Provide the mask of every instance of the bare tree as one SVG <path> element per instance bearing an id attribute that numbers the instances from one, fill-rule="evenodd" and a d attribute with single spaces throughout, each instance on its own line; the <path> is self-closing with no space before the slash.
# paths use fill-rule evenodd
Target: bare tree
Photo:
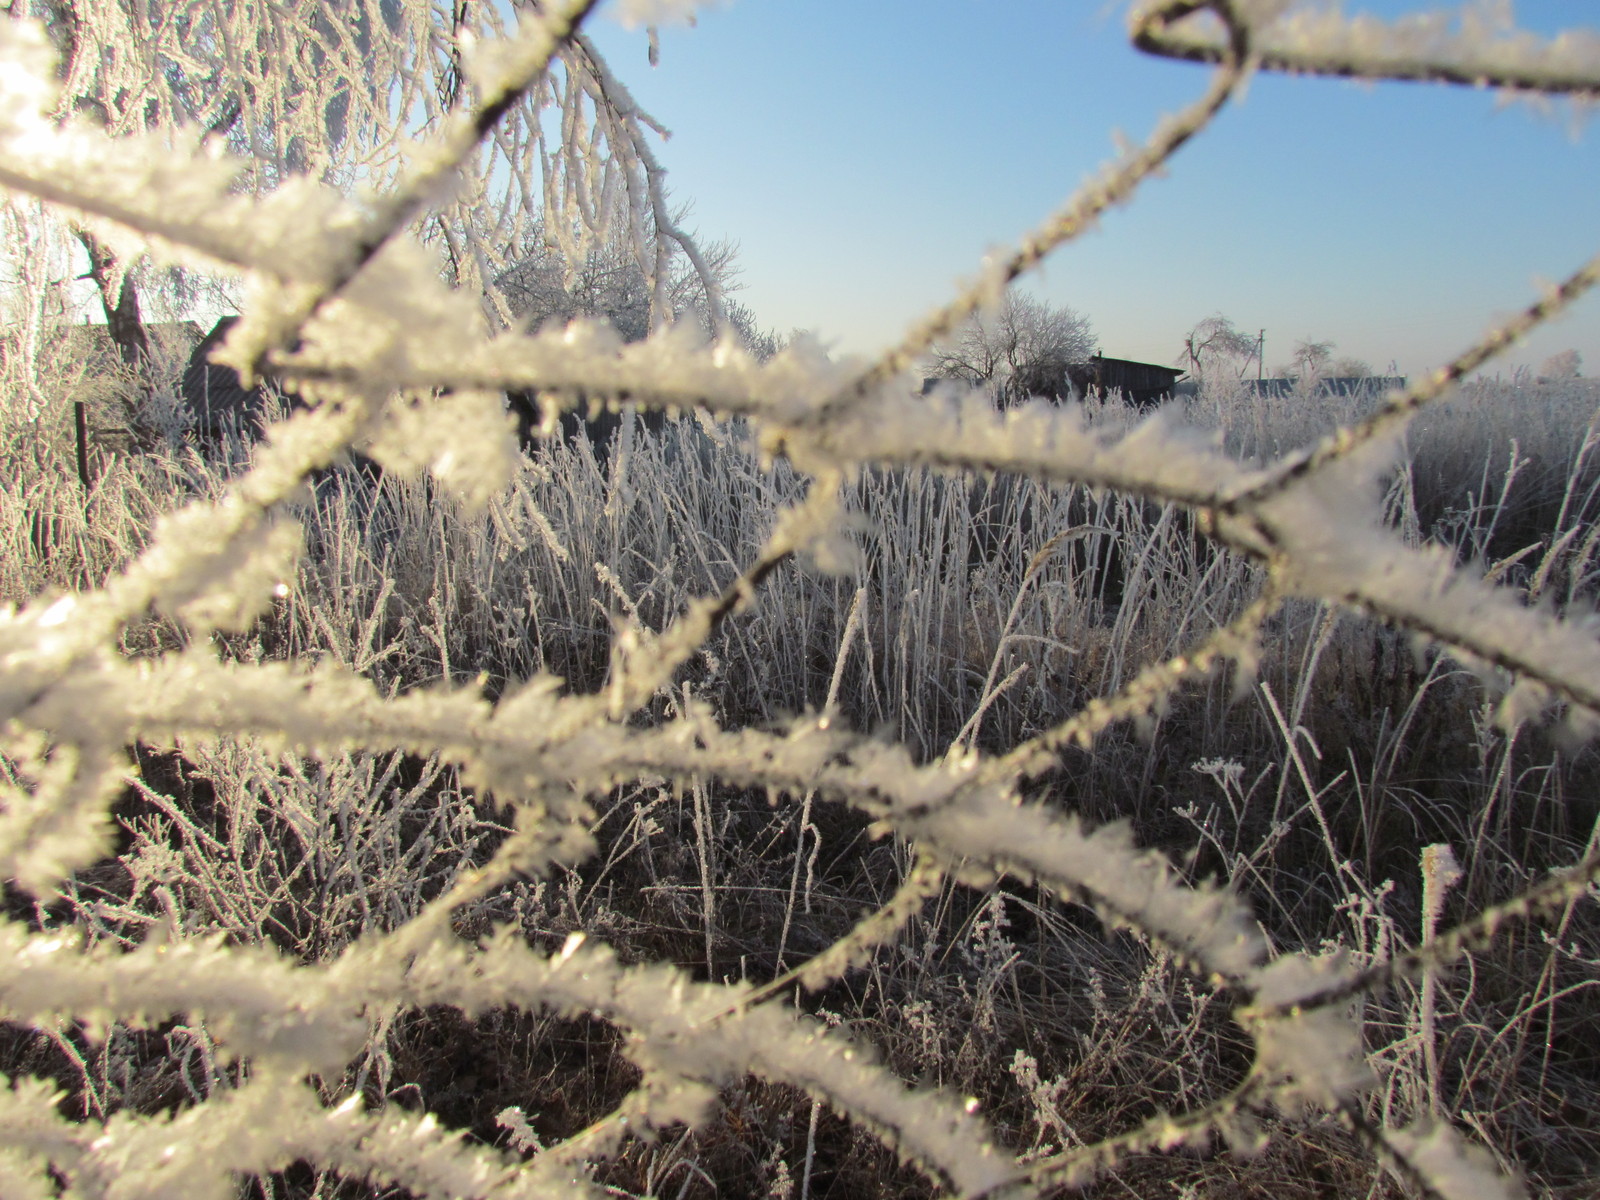
<path id="1" fill-rule="evenodd" d="M 1096 346 L 1089 319 L 1068 306 L 1056 306 L 1024 293 L 1008 292 L 997 308 L 972 317 L 950 341 L 934 345 L 926 363 L 932 376 L 959 380 L 974 386 L 990 386 L 1002 407 L 1017 403 L 1033 395 L 1059 399 L 1069 394 L 1068 366 L 1087 360 Z"/>
<path id="2" fill-rule="evenodd" d="M 1538 371 L 1538 379 L 1551 381 L 1572 379 L 1581 376 L 1582 360 L 1581 354 L 1576 349 L 1569 349 L 1548 357 L 1541 365 Z"/>
<path id="3" fill-rule="evenodd" d="M 1375 372 L 1370 363 L 1363 359 L 1352 356 L 1342 356 L 1332 361 L 1327 368 L 1327 375 L 1337 378 L 1365 378 L 1373 376 Z"/>
<path id="4" fill-rule="evenodd" d="M 7 14 L 40 18 L 57 52 L 62 94 L 59 117 L 86 113 L 112 136 L 219 141 L 248 164 L 234 186 L 263 195 L 300 180 L 379 193 L 404 167 L 414 141 L 434 134 L 474 96 L 495 65 L 473 60 L 469 47 L 497 42 L 522 13 L 542 10 L 534 0 L 495 4 L 442 0 L 342 0 L 338 3 L 272 0 L 192 0 L 177 6 L 133 0 L 14 0 Z M 509 325 L 515 314 L 496 286 L 538 225 L 553 255 L 582 264 L 598 248 L 630 258 L 644 292 L 644 319 L 650 328 L 673 320 L 674 270 L 701 276 L 702 306 L 718 328 L 727 320 L 712 269 L 668 209 L 662 173 L 645 136 L 658 126 L 632 100 L 588 39 L 579 32 L 562 44 L 554 68 L 500 117 L 494 134 L 458 166 L 455 185 L 419 227 L 419 237 L 438 250 L 446 277 L 457 287 L 482 294 L 488 324 Z M 139 290 L 144 278 L 142 262 L 124 260 L 87 231 L 76 231 L 109 326 L 125 360 L 136 362 L 144 346 Z"/>
<path id="5" fill-rule="evenodd" d="M 583 317 L 604 319 L 628 342 L 639 341 L 650 333 L 655 298 L 652 283 L 630 247 L 626 234 L 619 232 L 603 242 L 591 243 L 578 261 L 570 261 L 554 238 L 546 234 L 543 220 L 532 228 L 524 255 L 493 281 L 517 323 L 530 331 Z M 722 297 L 723 326 L 759 358 L 768 358 L 777 346 L 774 336 L 761 330 L 751 309 L 727 296 L 740 288 L 737 245 L 725 240 L 704 245 L 701 261 Z M 668 248 L 664 316 L 670 322 L 692 322 L 710 336 L 720 332 L 707 292 L 707 280 L 675 245 Z"/>
<path id="6" fill-rule="evenodd" d="M 1295 344 L 1290 362 L 1277 367 L 1278 374 L 1309 380 L 1326 377 L 1333 360 L 1334 342 L 1303 339 Z"/>
<path id="7" fill-rule="evenodd" d="M 1195 379 L 1224 374 L 1243 379 L 1251 363 L 1259 361 L 1260 340 L 1238 329 L 1232 320 L 1219 313 L 1201 320 L 1186 336 L 1180 360 Z"/>

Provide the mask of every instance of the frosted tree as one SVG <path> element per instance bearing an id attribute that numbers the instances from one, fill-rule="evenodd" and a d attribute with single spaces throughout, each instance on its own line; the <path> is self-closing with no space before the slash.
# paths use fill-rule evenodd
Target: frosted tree
<path id="1" fill-rule="evenodd" d="M 1278 368 L 1278 373 L 1306 380 L 1320 379 L 1329 373 L 1333 362 L 1334 341 L 1320 341 L 1307 338 L 1296 341 L 1290 360 Z"/>
<path id="2" fill-rule="evenodd" d="M 11 15 L 39 17 L 57 53 L 61 93 L 52 117 L 80 116 L 117 138 L 139 137 L 174 146 L 217 145 L 245 163 L 230 189 L 261 196 L 298 180 L 321 182 L 351 195 L 379 195 L 392 186 L 412 144 L 433 135 L 470 100 L 477 58 L 507 36 L 518 11 L 538 12 L 537 3 L 500 5 L 407 0 L 300 0 L 191 0 L 164 6 L 129 0 L 18 0 Z M 646 139 L 660 127 L 638 108 L 588 40 L 578 33 L 563 47 L 550 71 L 496 117 L 495 131 L 453 168 L 451 187 L 416 216 L 416 236 L 435 251 L 452 286 L 481 294 L 489 327 L 501 327 L 514 315 L 497 285 L 531 236 L 563 264 L 582 267 L 600 253 L 636 273 L 646 328 L 671 320 L 689 274 L 697 280 L 710 321 L 722 322 L 720 292 L 714 273 L 667 207 L 663 174 Z M 122 253 L 79 223 L 76 227 L 112 338 L 131 365 L 146 351 L 138 285 L 143 257 Z"/>
<path id="3" fill-rule="evenodd" d="M 1068 393 L 1067 367 L 1088 359 L 1096 347 L 1089 319 L 1069 307 L 1052 305 L 1029 294 L 1011 291 L 992 309 L 973 314 L 952 336 L 935 344 L 926 361 L 931 375 L 991 389 L 1002 406 L 1019 403 L 1032 396 L 1059 398 Z"/>
<path id="4" fill-rule="evenodd" d="M 619 230 L 603 241 L 591 242 L 577 262 L 570 261 L 554 236 L 546 233 L 542 219 L 530 228 L 523 253 L 492 282 L 518 323 L 531 332 L 550 325 L 557 328 L 579 318 L 604 320 L 628 343 L 645 339 L 652 329 L 652 318 L 689 322 L 712 338 L 718 331 L 706 279 L 676 244 L 670 248 L 664 313 L 654 314 L 654 292 L 646 270 L 634 253 L 626 231 Z M 702 262 L 721 301 L 727 324 L 741 343 L 770 356 L 773 338 L 759 329 L 753 313 L 730 295 L 740 287 L 737 247 L 729 241 L 719 241 L 702 246 Z"/>
<path id="5" fill-rule="evenodd" d="M 1355 378 L 1362 378 L 1372 376 L 1374 372 L 1371 364 L 1365 360 L 1354 356 L 1342 356 L 1332 360 L 1327 369 L 1327 373 L 1332 377 Z"/>
<path id="6" fill-rule="evenodd" d="M 1240 330 L 1230 318 L 1218 313 L 1203 319 L 1186 335 L 1180 363 L 1185 366 L 1193 378 L 1200 379 L 1221 373 L 1242 379 L 1253 363 L 1259 362 L 1259 340 Z"/>
<path id="7" fill-rule="evenodd" d="M 1549 356 L 1541 364 L 1538 370 L 1538 377 L 1542 380 L 1549 380 L 1553 381 L 1568 380 L 1580 377 L 1582 373 L 1582 356 L 1577 350 L 1569 349 Z"/>

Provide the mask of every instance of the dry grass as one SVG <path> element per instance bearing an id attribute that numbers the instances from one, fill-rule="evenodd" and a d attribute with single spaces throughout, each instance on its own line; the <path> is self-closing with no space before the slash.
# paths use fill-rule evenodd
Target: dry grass
<path id="1" fill-rule="evenodd" d="M 1247 895 L 1276 947 L 1341 946 L 1359 960 L 1377 960 L 1418 937 L 1421 847 L 1449 841 L 1471 868 L 1447 903 L 1454 918 L 1503 900 L 1581 850 L 1595 827 L 1594 754 L 1533 729 L 1505 734 L 1480 679 L 1392 631 L 1306 602 L 1288 605 L 1266 631 L 1254 678 L 1218 677 L 1180 694 L 1155 719 L 1109 732 L 1035 783 L 1031 801 L 1133 824 L 1138 836 Z M 866 474 L 852 491 L 862 569 L 851 579 L 790 565 L 691 662 L 653 720 L 699 696 L 729 724 L 770 725 L 833 700 L 846 719 L 936 758 L 954 745 L 1013 746 L 1236 614 L 1250 595 L 1256 569 L 1212 548 L 1179 511 L 1077 489 L 898 472 Z M 616 627 L 658 628 L 692 597 L 724 586 L 798 485 L 741 450 L 737 432 L 684 421 L 600 465 L 585 443 L 543 446 L 486 516 L 469 518 L 419 484 L 347 469 L 322 480 L 305 505 L 310 548 L 291 596 L 227 652 L 248 660 L 326 655 L 393 689 L 476 678 L 488 694 L 544 670 L 582 691 L 604 687 Z M 971 1094 L 1016 1150 L 1042 1158 L 1111 1137 L 1160 1111 L 1192 1110 L 1222 1096 L 1247 1069 L 1249 1047 L 1223 999 L 1145 942 L 1002 877 L 986 893 L 945 887 L 891 947 L 801 1006 L 878 1047 L 899 1073 Z M 120 803 L 121 855 L 30 919 L 130 942 L 161 921 L 322 961 L 366 930 L 399 926 L 465 866 L 485 861 L 507 827 L 436 763 L 358 755 L 314 765 L 227 738 L 144 759 L 144 777 Z M 581 930 L 640 960 L 677 962 L 704 978 L 766 980 L 830 944 L 906 878 L 913 850 L 836 807 L 706 785 L 677 791 L 643 780 L 602 800 L 593 828 L 601 850 L 586 865 L 515 885 L 457 914 L 463 936 L 509 921 L 551 949 Z M 1595 916 L 1575 907 L 1551 931 L 1523 930 L 1478 953 L 1437 985 L 1433 1053 L 1424 1053 L 1421 995 L 1407 985 L 1362 1001 L 1378 1087 L 1372 1112 L 1396 1123 L 1440 1103 L 1550 1195 L 1577 1195 L 1600 1179 L 1590 1133 L 1600 1116 Z M 1518 453 L 1540 467 L 1509 466 L 1505 392 L 1468 390 L 1450 442 L 1417 429 L 1390 508 L 1411 537 L 1441 539 L 1529 590 L 1567 609 L 1593 601 L 1590 388 L 1538 394 L 1544 425 L 1516 416 Z M 374 1101 L 423 1108 L 487 1141 L 510 1144 L 498 1114 L 515 1104 L 544 1142 L 570 1137 L 611 1109 L 636 1081 L 613 1031 L 591 1020 L 427 1010 L 376 1027 L 353 1082 Z M 623 1195 L 925 1195 L 929 1186 L 875 1142 L 786 1088 L 750 1083 L 704 1128 L 627 1149 L 601 1176 Z M 213 465 L 182 451 L 103 460 L 94 499 L 75 503 L 69 474 L 38 469 L 0 492 L 7 596 L 100 579 L 141 544 L 155 512 L 222 482 Z M 9 1032 L 1 1070 L 54 1075 L 82 1114 L 178 1108 L 228 1074 L 197 1026 L 108 1038 Z M 1130 1156 L 1093 1195 L 1148 1194 L 1159 1179 L 1182 1195 L 1345 1196 L 1388 1194 L 1397 1187 L 1340 1126 L 1325 1121 L 1277 1126 L 1264 1153 L 1224 1148 L 1187 1160 Z M 1209 395 L 1222 437 L 1273 452 L 1311 435 L 1295 414 L 1235 410 Z M 292 1171 L 258 1185 L 268 1195 L 335 1195 L 336 1179 Z M 183 635 L 153 620 L 125 640 L 133 653 L 171 646 Z M 30 513 L 84 513 L 41 546 Z"/>

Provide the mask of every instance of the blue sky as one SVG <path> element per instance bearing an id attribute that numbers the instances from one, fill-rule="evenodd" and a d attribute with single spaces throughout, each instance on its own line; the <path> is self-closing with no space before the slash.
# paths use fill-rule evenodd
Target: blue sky
<path id="1" fill-rule="evenodd" d="M 988 251 L 1013 243 L 1115 154 L 1115 133 L 1141 141 L 1157 121 L 1204 90 L 1206 68 L 1146 58 L 1127 45 L 1125 4 L 1085 0 L 741 0 L 702 11 L 696 28 L 662 28 L 660 66 L 649 67 L 644 35 L 601 20 L 589 28 L 617 75 L 674 136 L 658 149 L 676 199 L 692 204 L 690 227 L 740 244 L 745 301 L 768 327 L 814 329 L 838 352 L 869 353 L 898 337 L 921 311 L 947 298 Z M 1264 328 L 1269 369 L 1304 338 L 1335 341 L 1338 352 L 1413 375 L 1454 354 L 1497 317 L 1521 307 L 1600 248 L 1600 136 L 1562 105 L 1547 114 L 1468 89 L 1264 76 L 1168 169 L 1084 238 L 1061 249 L 1023 287 L 1091 317 L 1104 354 L 1171 363 L 1193 323 L 1220 311 L 1251 332 Z M 1499 361 L 1501 369 L 1574 347 L 1584 355 L 1585 374 L 1600 374 L 1600 298 L 1590 295 L 1567 317 Z M 1523 27 L 1548 33 L 1595 9 L 1567 0 L 1522 0 L 1515 8 Z M 1388 16 L 1426 6 L 1390 1 L 1345 6 Z"/>

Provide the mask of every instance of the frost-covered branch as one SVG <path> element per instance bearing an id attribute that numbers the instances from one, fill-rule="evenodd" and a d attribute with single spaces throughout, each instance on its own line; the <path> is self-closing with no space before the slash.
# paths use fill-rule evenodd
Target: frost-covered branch
<path id="1" fill-rule="evenodd" d="M 1231 46 L 1215 17 L 1230 9 L 1246 19 L 1252 7 L 1260 10 L 1251 27 L 1250 46 L 1262 70 L 1366 79 L 1435 82 L 1582 97 L 1600 96 L 1600 36 L 1588 29 L 1572 28 L 1547 41 L 1517 28 L 1509 20 L 1510 6 L 1482 6 L 1457 17 L 1445 11 L 1421 12 L 1390 22 L 1368 14 L 1346 16 L 1335 6 L 1302 6 L 1286 14 L 1287 0 L 1220 5 L 1204 0 L 1165 0 L 1136 13 L 1132 22 L 1134 44 L 1150 54 L 1213 65 L 1227 61 Z"/>
<path id="2" fill-rule="evenodd" d="M 1398 430 L 1412 415 L 1447 398 L 1468 375 L 1517 343 L 1536 327 L 1556 317 L 1600 282 L 1600 255 L 1594 256 L 1538 300 L 1507 321 L 1491 329 L 1452 360 L 1409 387 L 1389 395 L 1380 409 L 1355 424 L 1340 427 L 1307 450 L 1288 455 L 1237 495 L 1229 496 L 1219 509 L 1230 514 L 1264 500 L 1310 474 L 1350 456 L 1360 448 Z"/>
<path id="3" fill-rule="evenodd" d="M 560 782 L 597 792 L 646 774 L 684 781 L 707 774 L 738 785 L 793 791 L 814 787 L 858 806 L 907 838 L 925 843 L 950 858 L 1010 871 L 1087 899 L 1117 921 L 1131 922 L 1223 979 L 1241 979 L 1258 956 L 1261 944 L 1244 907 L 1223 891 L 1181 884 L 1159 855 L 1138 851 L 1120 825 L 1091 831 L 1043 806 L 1019 803 L 1004 781 L 987 781 L 974 761 L 914 767 L 904 750 L 803 720 L 786 735 L 720 730 L 705 709 L 693 706 L 678 723 L 641 731 L 614 722 L 605 696 L 561 697 L 552 680 L 535 680 L 492 707 L 472 689 L 435 689 L 381 701 L 370 682 L 341 670 L 297 672 L 278 664 L 230 666 L 195 654 L 152 664 L 112 665 L 52 688 L 21 717 L 45 729 L 63 727 L 72 713 L 99 712 L 107 731 L 159 741 L 244 731 L 315 754 L 355 748 L 437 752 L 462 766 L 467 780 L 509 800 Z"/>

